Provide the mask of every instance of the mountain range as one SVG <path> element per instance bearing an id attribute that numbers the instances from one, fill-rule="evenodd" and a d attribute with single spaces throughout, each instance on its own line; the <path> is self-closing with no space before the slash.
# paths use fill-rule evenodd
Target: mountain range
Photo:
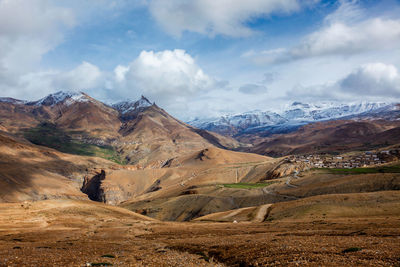
<path id="1" fill-rule="evenodd" d="M 119 163 L 134 164 L 139 168 L 163 166 L 175 158 L 211 147 L 248 152 L 271 156 L 279 156 L 315 152 L 323 152 L 338 153 L 355 149 L 364 150 L 395 144 L 400 141 L 397 132 L 400 125 L 400 109 L 397 103 L 372 103 L 342 104 L 332 103 L 310 104 L 295 102 L 279 113 L 270 111 L 256 111 L 210 119 L 199 119 L 185 123 L 173 117 L 143 96 L 139 100 L 133 101 L 128 100 L 110 105 L 101 102 L 81 92 L 66 92 L 60 91 L 35 101 L 20 100 L 6 97 L 0 98 L 0 129 L 26 139 L 35 144 L 47 146 L 63 152 L 89 156 L 99 156 Z"/>
<path id="2" fill-rule="evenodd" d="M 212 146 L 223 148 L 234 148 L 238 146 L 238 141 L 212 132 L 195 128 L 174 118 L 154 103 L 142 96 L 138 101 L 125 101 L 111 105 L 105 104 L 83 93 L 71 92 L 56 92 L 36 101 L 26 101 L 9 98 L 0 98 L 0 128 L 8 132 L 27 139 L 35 144 L 48 146 L 57 149 L 62 152 L 93 156 L 101 156 L 122 163 L 136 164 L 141 167 L 152 166 L 158 166 L 174 157 L 206 148 Z"/>
<path id="3" fill-rule="evenodd" d="M 360 117 L 365 118 L 369 117 L 376 118 L 382 117 L 386 112 L 399 111 L 399 107 L 395 104 L 391 103 L 385 103 L 365 102 L 353 104 L 327 103 L 313 104 L 294 102 L 281 112 L 265 111 L 253 111 L 232 115 L 227 115 L 216 118 L 196 119 L 188 122 L 189 124 L 202 129 L 213 131 L 223 134 L 233 136 L 239 136 L 245 134 L 263 132 L 264 137 L 272 134 L 287 133 L 293 131 L 304 125 L 315 122 L 343 119 L 350 119 Z"/>

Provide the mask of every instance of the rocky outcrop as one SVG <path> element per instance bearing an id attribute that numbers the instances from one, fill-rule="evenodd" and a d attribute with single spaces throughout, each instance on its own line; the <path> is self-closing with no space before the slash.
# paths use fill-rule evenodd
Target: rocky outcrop
<path id="1" fill-rule="evenodd" d="M 292 163 L 288 163 L 284 160 L 283 160 L 272 169 L 267 172 L 265 181 L 266 180 L 274 179 L 284 177 L 298 173 L 307 169 L 308 167 L 303 163 L 294 164 Z"/>
<path id="2" fill-rule="evenodd" d="M 90 178 L 90 174 L 85 176 L 83 185 L 81 189 L 82 192 L 88 195 L 89 199 L 93 200 L 94 201 L 102 202 L 106 203 L 106 198 L 102 186 L 101 188 L 102 180 L 104 180 L 106 176 L 105 170 L 101 170 L 101 172 L 96 174 Z"/>

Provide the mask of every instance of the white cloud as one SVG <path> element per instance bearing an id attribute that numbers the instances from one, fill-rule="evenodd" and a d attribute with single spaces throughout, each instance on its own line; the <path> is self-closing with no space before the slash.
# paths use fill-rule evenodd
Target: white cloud
<path id="1" fill-rule="evenodd" d="M 3 80 L 2 94 L 5 96 L 10 96 L 21 99 L 25 99 L 30 96 L 35 95 L 39 97 L 61 90 L 76 91 L 82 91 L 93 92 L 98 90 L 103 92 L 109 82 L 108 79 L 109 75 L 105 72 L 103 72 L 96 66 L 87 62 L 82 62 L 80 65 L 68 71 L 52 70 L 31 72 L 18 76 L 13 79 L 13 84 L 6 85 Z"/>
<path id="2" fill-rule="evenodd" d="M 190 31 L 213 36 L 219 34 L 236 37 L 247 36 L 252 34 L 253 30 L 246 26 L 246 23 L 257 17 L 264 17 L 273 14 L 286 14 L 295 12 L 300 10 L 303 6 L 307 6 L 319 2 L 316 0 L 308 0 L 304 1 L 294 0 L 249 0 L 245 1 L 239 0 L 195 0 L 191 1 L 179 0 L 153 0 L 150 4 L 150 11 L 153 16 L 164 29 L 169 33 L 176 36 L 180 36 L 183 31 Z"/>
<path id="3" fill-rule="evenodd" d="M 204 92 L 221 85 L 215 79 L 205 74 L 192 57 L 183 50 L 166 50 L 161 52 L 147 51 L 142 51 L 138 57 L 127 66 L 118 66 L 115 70 L 116 88 L 119 88 L 121 95 L 125 95 L 133 98 L 143 94 L 153 99 L 157 102 L 165 104 L 171 104 L 171 99 L 178 98 L 184 98 L 192 96 L 198 93 Z"/>
<path id="4" fill-rule="evenodd" d="M 55 5 L 52 1 L 46 0 L 0 0 L 0 83 L 2 94 L 17 97 L 25 98 L 33 95 L 37 92 L 49 92 L 49 80 L 47 77 L 54 71 L 44 71 L 40 70 L 40 63 L 43 56 L 50 51 L 58 46 L 63 40 L 65 31 L 77 25 L 74 13 L 72 9 Z M 44 77 L 44 81 L 39 79 Z"/>
<path id="5" fill-rule="evenodd" d="M 339 85 L 342 91 L 348 93 L 357 95 L 358 94 L 370 96 L 375 96 L 400 97 L 400 76 L 399 72 L 395 66 L 390 64 L 378 63 L 371 63 L 362 66 L 357 69 L 350 74 L 339 82 Z"/>
<path id="6" fill-rule="evenodd" d="M 336 22 L 308 36 L 302 44 L 290 50 L 288 56 L 294 59 L 317 56 L 338 54 L 341 55 L 347 55 L 361 53 L 366 51 L 387 49 L 400 47 L 400 20 L 385 19 L 379 18 L 375 18 L 352 25 L 347 25 L 341 22 Z"/>
<path id="7" fill-rule="evenodd" d="M 70 90 L 81 90 L 94 88 L 99 87 L 104 87 L 104 75 L 97 66 L 87 62 L 83 62 L 79 66 L 67 72 L 61 72 L 55 75 L 52 79 L 51 88 L 62 88 Z"/>
<path id="8" fill-rule="evenodd" d="M 251 58 L 257 63 L 276 63 L 289 62 L 295 60 L 307 58 L 336 55 L 345 56 L 359 54 L 372 51 L 380 51 L 400 48 L 400 19 L 384 17 L 372 17 L 364 14 L 364 10 L 360 8 L 357 1 L 342 1 L 337 10 L 325 18 L 324 23 L 320 29 L 304 37 L 300 43 L 290 48 L 281 48 L 262 51 L 258 53 L 253 52 L 244 56 Z"/>
<path id="9" fill-rule="evenodd" d="M 323 84 L 307 86 L 298 85 L 291 90 L 287 92 L 287 97 L 294 99 L 305 99 L 309 101 L 322 100 L 339 100 L 343 101 L 364 100 L 372 100 L 395 101 L 400 99 L 400 74 L 398 70 L 394 65 L 382 63 L 367 63 L 355 69 L 350 73 L 336 81 Z"/>
<path id="10" fill-rule="evenodd" d="M 194 58 L 183 50 L 165 50 L 160 52 L 148 51 L 142 51 L 136 59 L 126 66 L 118 65 L 113 72 L 102 70 L 97 66 L 85 61 L 71 70 L 63 71 L 59 70 L 33 71 L 10 80 L 8 87 L 3 80 L 2 95 L 24 99 L 28 96 L 37 95 L 39 91 L 41 96 L 60 90 L 68 90 L 85 91 L 94 97 L 110 102 L 129 98 L 136 99 L 144 95 L 172 113 L 177 115 L 188 108 L 188 103 L 196 97 L 214 90 L 226 90 L 228 82 L 220 81 L 206 74 L 196 62 Z"/>
<path id="11" fill-rule="evenodd" d="M 44 54 L 57 46 L 63 40 L 63 30 L 75 26 L 75 18 L 71 9 L 56 6 L 45 0 L 32 0 L 28 1 L 18 0 L 0 0 L 0 71 L 7 74 L 16 73 L 22 73 L 34 68 Z"/>

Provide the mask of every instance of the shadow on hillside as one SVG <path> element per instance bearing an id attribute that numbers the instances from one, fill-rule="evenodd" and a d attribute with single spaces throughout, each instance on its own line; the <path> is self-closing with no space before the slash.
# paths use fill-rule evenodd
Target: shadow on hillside
<path id="1" fill-rule="evenodd" d="M 90 159 L 85 162 L 74 162 L 68 161 L 49 151 L 39 151 L 43 155 L 43 159 L 37 158 L 38 154 L 30 151 L 21 151 L 16 156 L 0 155 L 0 201 L 13 202 L 18 201 L 17 196 L 34 200 L 50 198 L 63 193 L 63 178 L 65 178 L 65 187 L 76 184 L 76 193 L 78 194 L 82 185 L 83 179 L 87 172 L 88 168 L 94 167 L 96 163 Z M 54 180 L 54 184 L 41 184 L 50 181 Z"/>

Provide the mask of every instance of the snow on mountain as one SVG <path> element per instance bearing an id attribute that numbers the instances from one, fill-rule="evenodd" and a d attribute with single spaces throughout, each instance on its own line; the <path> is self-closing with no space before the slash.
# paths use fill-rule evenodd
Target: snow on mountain
<path id="1" fill-rule="evenodd" d="M 96 105 L 104 105 L 103 103 L 96 100 L 92 98 L 86 94 L 82 92 L 68 91 L 61 91 L 47 95 L 43 98 L 36 101 L 24 101 L 11 98 L 4 97 L 0 97 L 0 102 L 6 102 L 16 104 L 23 104 L 31 106 L 54 106 L 60 103 L 64 105 L 69 106 L 75 103 L 90 102 Z M 106 105 L 104 106 L 109 106 L 116 110 L 124 117 L 130 117 L 135 116 L 146 108 L 153 105 L 146 97 L 142 96 L 139 100 L 135 101 L 128 100 L 119 102 L 115 104 Z"/>
<path id="2" fill-rule="evenodd" d="M 90 98 L 86 95 L 82 93 L 78 94 L 74 94 L 67 98 L 66 97 L 65 103 L 66 105 L 70 105 L 77 102 L 89 102 L 90 100 Z"/>
<path id="3" fill-rule="evenodd" d="M 202 119 L 197 119 L 187 122 L 196 127 L 209 130 L 215 130 L 222 133 L 233 132 L 248 132 L 252 130 L 260 130 L 278 126 L 282 129 L 282 126 L 292 126 L 301 125 L 312 122 L 330 120 L 345 117 L 349 117 L 360 114 L 367 114 L 375 112 L 381 112 L 395 109 L 396 104 L 364 102 L 350 104 L 326 103 L 311 104 L 298 102 L 295 102 L 287 106 L 281 112 L 262 111 L 255 111 L 239 114 L 222 116 L 218 118 Z"/>
<path id="4" fill-rule="evenodd" d="M 309 122 L 327 120 L 368 112 L 390 105 L 386 103 L 378 103 L 364 102 L 352 104 L 320 103 L 322 104 L 306 104 L 298 102 L 294 102 L 287 110 L 285 110 L 282 116 L 292 123 L 301 122 Z"/>
<path id="5" fill-rule="evenodd" d="M 226 127 L 232 126 L 240 128 L 257 127 L 255 126 L 268 125 L 282 124 L 288 121 L 285 118 L 278 114 L 274 112 L 251 111 L 253 112 L 247 112 L 242 114 L 230 115 L 226 115 L 219 118 L 205 119 L 197 119 L 188 123 L 194 126 L 200 128 L 209 128 L 213 126 L 228 126 Z"/>
<path id="6" fill-rule="evenodd" d="M 125 114 L 138 111 L 144 109 L 144 108 L 152 106 L 152 104 L 146 97 L 142 96 L 141 97 L 138 101 L 132 101 L 128 100 L 126 101 L 122 101 L 112 105 L 113 108 L 117 110 L 122 114 Z"/>
<path id="7" fill-rule="evenodd" d="M 8 97 L 0 97 L 0 102 L 6 103 L 17 104 L 24 104 L 28 102 L 24 100 L 20 100 Z"/>
<path id="8" fill-rule="evenodd" d="M 90 98 L 85 94 L 81 92 L 65 91 L 61 91 L 54 93 L 47 96 L 37 101 L 28 102 L 27 105 L 31 105 L 40 106 L 42 105 L 47 106 L 52 106 L 65 101 L 66 106 L 67 105 L 71 105 L 72 103 L 79 102 L 86 102 L 90 101 Z"/>

